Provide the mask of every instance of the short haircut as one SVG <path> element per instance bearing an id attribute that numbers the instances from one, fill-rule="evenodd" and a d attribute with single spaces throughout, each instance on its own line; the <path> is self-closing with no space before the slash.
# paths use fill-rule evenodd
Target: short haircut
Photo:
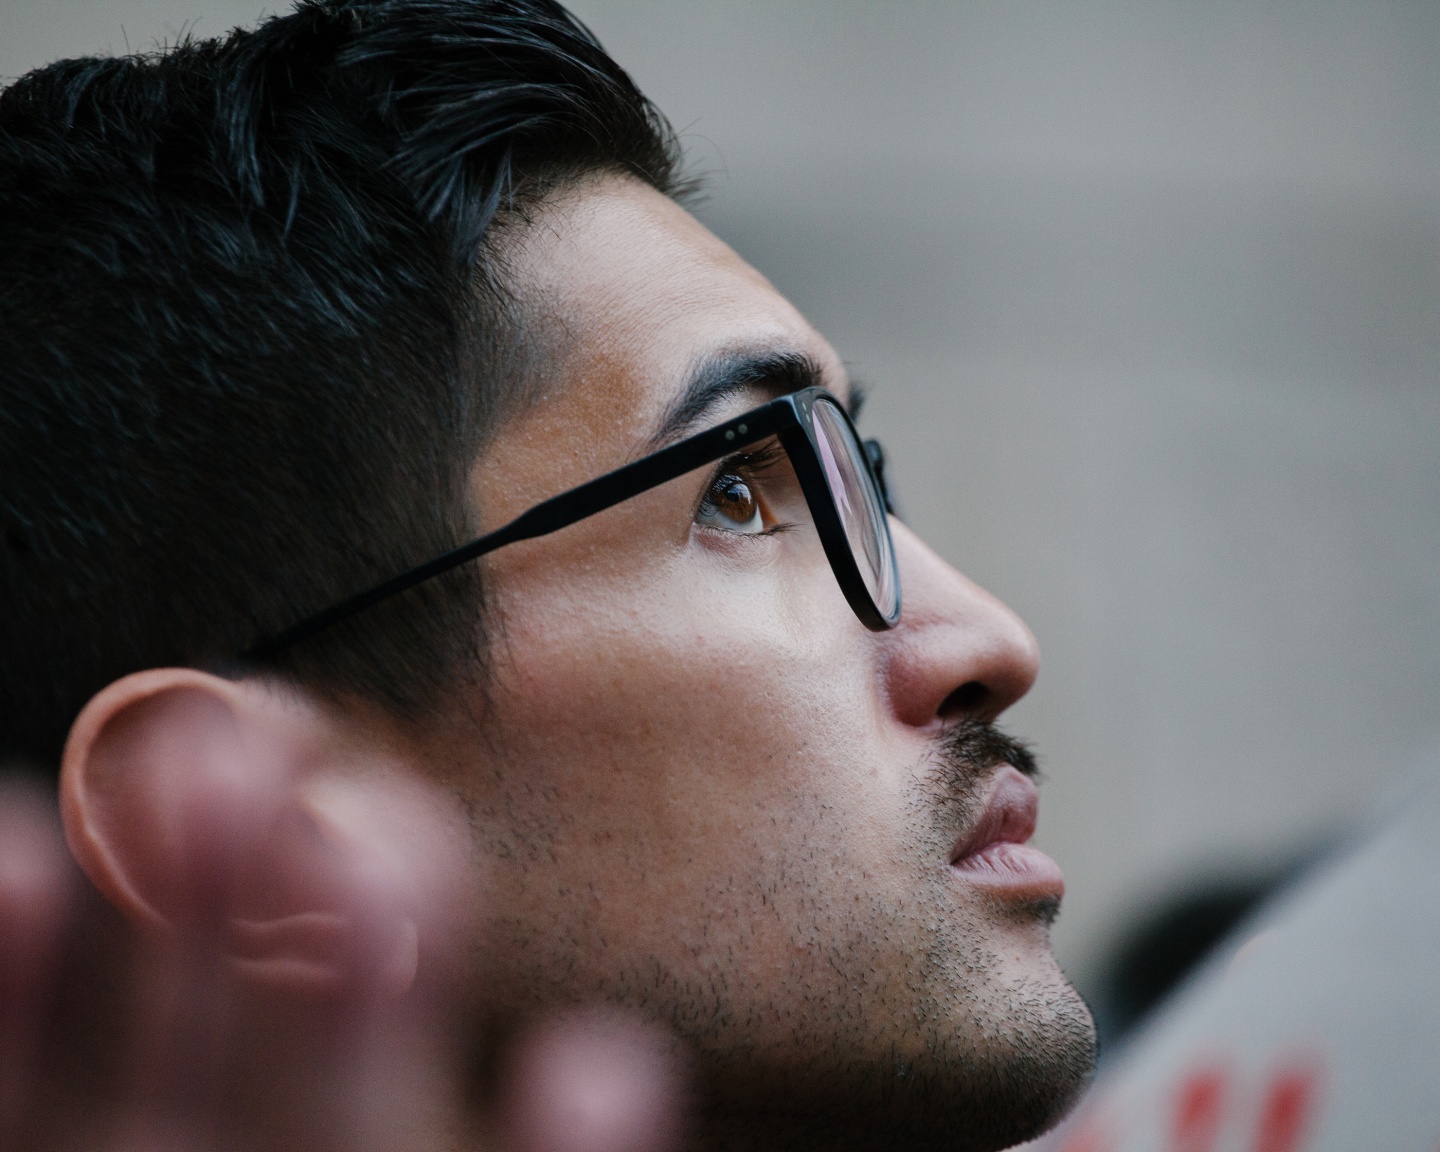
<path id="1" fill-rule="evenodd" d="M 0 94 L 0 758 L 53 770 L 74 717 L 92 693 L 126 672 L 172 664 L 212 668 L 319 609 L 463 541 L 477 522 L 465 481 L 485 438 L 516 403 L 528 348 L 540 340 L 515 306 L 496 232 L 550 190 L 596 172 L 626 172 L 670 195 L 680 190 L 679 154 L 671 128 L 585 28 L 552 0 L 306 0 L 289 14 L 218 40 L 190 40 L 154 55 L 66 60 L 26 75 Z M 268 659 L 270 670 L 332 695 L 367 698 L 404 717 L 429 715 L 457 677 L 484 666 L 482 595 L 478 573 L 461 569 Z"/>

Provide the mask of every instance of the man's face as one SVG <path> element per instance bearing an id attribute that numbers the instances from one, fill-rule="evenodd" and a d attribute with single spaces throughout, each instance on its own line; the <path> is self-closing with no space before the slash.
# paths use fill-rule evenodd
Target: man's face
<path id="1" fill-rule="evenodd" d="M 1093 1061 L 1089 1015 L 1054 963 L 1047 939 L 1060 885 L 1049 861 L 1011 844 L 952 863 L 963 845 L 1024 836 L 1031 798 L 1021 755 L 975 723 L 991 720 L 1029 688 L 1037 669 L 1034 639 L 1015 616 L 894 522 L 905 608 L 893 631 L 867 632 L 839 592 L 783 457 L 707 467 L 546 538 L 512 546 L 486 560 L 493 664 L 478 734 L 443 754 L 476 819 L 477 896 L 489 913 L 476 979 L 493 1011 L 595 999 L 620 1002 L 668 1023 L 691 1042 L 712 1116 L 799 1141 L 827 1130 L 833 1145 L 1001 1146 L 1029 1134 L 1073 1094 Z M 655 449 L 657 433 L 685 398 L 712 401 L 687 427 L 694 431 L 762 402 L 785 381 L 695 392 L 721 362 L 789 356 L 813 362 L 826 386 L 845 399 L 847 378 L 836 353 L 772 287 L 678 206 L 640 183 L 616 177 L 588 182 L 543 208 L 509 254 L 524 313 L 551 353 L 536 401 L 504 426 L 475 469 L 472 485 L 487 529 L 545 498 Z"/>

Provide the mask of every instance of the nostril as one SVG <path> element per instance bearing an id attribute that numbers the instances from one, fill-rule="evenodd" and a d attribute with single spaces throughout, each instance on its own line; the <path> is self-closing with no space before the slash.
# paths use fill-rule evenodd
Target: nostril
<path id="1" fill-rule="evenodd" d="M 942 702 L 938 710 L 938 715 L 945 720 L 976 714 L 988 701 L 991 694 L 989 689 L 979 681 L 968 681 L 952 691 Z"/>

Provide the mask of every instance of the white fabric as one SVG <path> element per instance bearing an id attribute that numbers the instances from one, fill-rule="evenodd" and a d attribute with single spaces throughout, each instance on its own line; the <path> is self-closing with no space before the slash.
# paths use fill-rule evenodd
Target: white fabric
<path id="1" fill-rule="evenodd" d="M 1059 1152 L 1440 1152 L 1440 774 L 1430 770 L 1380 828 L 1255 917 L 1115 1059 L 1107 1062 L 1093 1089 L 1065 1126 L 1029 1148 Z"/>

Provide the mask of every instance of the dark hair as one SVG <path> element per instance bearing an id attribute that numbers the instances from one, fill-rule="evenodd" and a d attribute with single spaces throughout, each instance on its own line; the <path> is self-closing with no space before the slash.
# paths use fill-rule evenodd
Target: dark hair
<path id="1" fill-rule="evenodd" d="M 54 767 L 73 717 L 92 693 L 130 670 L 173 664 L 213 666 L 326 605 L 460 542 L 474 526 L 464 482 L 487 433 L 515 402 L 535 338 L 511 305 L 495 223 L 520 219 L 545 191 L 599 170 L 630 173 L 669 194 L 677 191 L 678 153 L 669 126 L 584 27 L 552 0 L 307 0 L 290 14 L 220 40 L 188 41 L 157 55 L 63 61 L 28 74 L 0 94 L 0 759 Z M 333 695 L 360 694 L 403 716 L 424 716 L 484 653 L 478 574 L 462 570 L 275 657 L 274 669 Z"/>

